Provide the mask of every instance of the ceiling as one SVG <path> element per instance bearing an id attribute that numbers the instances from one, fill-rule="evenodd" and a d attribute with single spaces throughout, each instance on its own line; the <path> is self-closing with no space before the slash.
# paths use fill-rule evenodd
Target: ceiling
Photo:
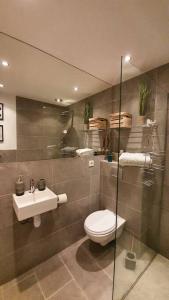
<path id="1" fill-rule="evenodd" d="M 169 0 L 91 0 L 80 1 L 76 0 L 0 0 L 0 31 L 7 33 L 39 48 L 111 84 L 115 84 L 119 82 L 120 65 L 120 56 L 128 53 L 132 55 L 132 64 L 125 71 L 127 78 L 132 77 L 161 65 L 169 62 Z M 91 89 L 88 93 L 94 93 Z M 87 94 L 87 84 L 85 87 Z"/>

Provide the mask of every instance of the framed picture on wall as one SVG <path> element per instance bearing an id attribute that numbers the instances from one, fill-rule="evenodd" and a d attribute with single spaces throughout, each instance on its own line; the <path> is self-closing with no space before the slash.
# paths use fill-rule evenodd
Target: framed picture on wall
<path id="1" fill-rule="evenodd" d="M 4 120 L 4 104 L 2 103 L 0 103 L 0 120 Z"/>
<path id="2" fill-rule="evenodd" d="M 4 140 L 4 134 L 3 129 L 3 125 L 0 125 L 0 142 L 3 142 Z"/>

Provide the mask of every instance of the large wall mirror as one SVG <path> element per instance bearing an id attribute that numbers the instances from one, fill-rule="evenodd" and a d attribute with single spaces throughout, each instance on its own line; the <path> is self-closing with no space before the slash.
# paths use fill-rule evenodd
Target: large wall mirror
<path id="1" fill-rule="evenodd" d="M 74 149 L 86 147 L 83 131 L 84 127 L 84 121 L 85 101 L 80 101 L 109 88 L 111 85 L 54 57 L 42 51 L 14 38 L 0 32 L 0 118 L 0 125 L 3 130 L 3 138 L 0 133 L 0 162 L 36 160 L 74 156 Z M 74 113 L 73 106 L 77 102 L 80 104 L 76 114 Z"/>

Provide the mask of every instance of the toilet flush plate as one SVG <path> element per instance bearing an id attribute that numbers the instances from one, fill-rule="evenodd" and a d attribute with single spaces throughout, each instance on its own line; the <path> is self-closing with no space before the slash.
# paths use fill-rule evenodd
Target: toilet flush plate
<path id="1" fill-rule="evenodd" d="M 13 207 L 15 211 L 18 220 L 21 221 L 35 216 L 46 212 L 57 208 L 57 195 L 48 188 L 47 188 L 43 191 L 39 191 L 37 188 L 34 193 L 30 193 L 29 191 L 26 191 L 24 195 L 20 196 L 13 194 Z"/>

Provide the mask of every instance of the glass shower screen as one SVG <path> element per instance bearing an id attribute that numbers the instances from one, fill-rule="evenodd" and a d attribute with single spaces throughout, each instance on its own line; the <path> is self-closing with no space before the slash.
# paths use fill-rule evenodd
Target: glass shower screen
<path id="1" fill-rule="evenodd" d="M 131 79 L 128 78 L 132 72 L 139 72 L 132 61 L 126 62 L 126 58 L 121 57 L 121 78 L 119 88 L 119 99 L 114 105 L 112 120 L 112 125 L 116 117 L 118 125 L 116 128 L 112 128 L 112 141 L 116 148 L 117 158 L 118 159 L 116 183 L 114 187 L 116 190 L 116 199 L 114 205 L 114 209 L 116 212 L 116 236 L 114 262 L 113 293 L 112 300 L 134 300 L 138 298 L 137 292 L 139 281 L 151 264 L 156 255 L 160 250 L 161 202 L 162 204 L 164 175 L 166 139 L 167 105 L 167 93 L 160 86 L 158 82 L 159 78 L 157 69 L 137 76 Z M 125 224 L 122 233 L 120 232 L 121 228 L 120 218 L 125 219 Z"/>

